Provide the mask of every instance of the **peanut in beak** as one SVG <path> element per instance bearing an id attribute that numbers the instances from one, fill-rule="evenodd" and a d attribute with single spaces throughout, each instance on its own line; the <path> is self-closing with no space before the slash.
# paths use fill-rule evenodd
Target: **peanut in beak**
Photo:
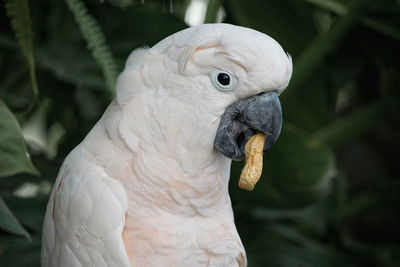
<path id="1" fill-rule="evenodd" d="M 257 133 L 249 139 L 245 146 L 245 164 L 242 170 L 238 184 L 240 188 L 245 190 L 252 191 L 255 185 L 258 181 L 262 173 L 263 161 L 263 150 L 265 141 L 266 133 Z"/>

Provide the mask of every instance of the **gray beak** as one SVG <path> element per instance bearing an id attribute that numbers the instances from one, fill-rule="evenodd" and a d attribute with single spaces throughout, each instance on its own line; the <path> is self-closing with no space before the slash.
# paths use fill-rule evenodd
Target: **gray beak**
<path id="1" fill-rule="evenodd" d="M 269 149 L 276 141 L 280 133 L 282 125 L 282 114 L 280 102 L 275 92 L 266 92 L 243 99 L 234 103 L 227 108 L 221 118 L 220 124 L 218 128 L 214 143 L 215 148 L 225 156 L 234 160 L 244 160 L 245 152 L 245 145 L 250 138 L 259 131 L 266 133 L 266 141 L 264 147 L 264 151 Z"/>

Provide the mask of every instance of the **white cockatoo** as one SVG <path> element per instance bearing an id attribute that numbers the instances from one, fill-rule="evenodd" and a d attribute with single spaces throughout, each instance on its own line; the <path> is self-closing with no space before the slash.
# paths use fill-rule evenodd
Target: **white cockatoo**
<path id="1" fill-rule="evenodd" d="M 168 37 L 151 48 L 134 50 L 127 60 L 125 68 L 117 80 L 116 98 L 87 136 L 67 157 L 61 168 L 50 196 L 44 221 L 41 258 L 43 267 L 136 266 L 246 266 L 247 262 L 244 249 L 235 226 L 228 188 L 231 160 L 241 160 L 244 156 L 244 144 L 256 132 L 261 131 L 267 134 L 265 149 L 269 148 L 279 135 L 281 127 L 281 111 L 278 96 L 287 86 L 292 73 L 292 63 L 290 58 L 275 40 L 264 34 L 251 29 L 225 24 L 206 24 L 183 30 Z"/>

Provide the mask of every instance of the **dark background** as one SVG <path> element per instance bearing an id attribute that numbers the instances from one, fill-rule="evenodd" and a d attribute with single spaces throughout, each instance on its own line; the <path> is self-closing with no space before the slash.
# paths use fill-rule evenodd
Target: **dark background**
<path id="1" fill-rule="evenodd" d="M 243 163 L 235 163 L 232 168 L 231 194 L 238 230 L 245 246 L 250 266 L 291 267 L 400 266 L 400 178 L 398 152 L 400 148 L 399 76 L 400 72 L 400 2 L 395 0 L 368 1 L 324 0 L 209 0 L 205 22 L 222 21 L 217 11 L 224 9 L 223 22 L 254 28 L 275 38 L 293 57 L 294 71 L 289 88 L 280 96 L 285 120 L 280 140 L 265 155 L 263 176 L 253 192 L 239 190 L 236 183 Z M 40 266 L 41 225 L 49 192 L 63 159 L 85 136 L 104 111 L 112 97 L 114 77 L 122 70 L 125 59 L 133 49 L 146 45 L 152 46 L 165 37 L 188 26 L 183 20 L 190 0 L 143 1 L 115 0 L 102 2 L 95 0 L 36 1 L 8 0 L 0 3 L 0 262 L 0 266 Z"/>

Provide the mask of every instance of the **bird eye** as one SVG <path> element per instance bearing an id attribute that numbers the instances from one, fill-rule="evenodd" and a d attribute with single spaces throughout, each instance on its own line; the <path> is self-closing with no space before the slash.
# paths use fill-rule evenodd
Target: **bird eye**
<path id="1" fill-rule="evenodd" d="M 218 89 L 222 91 L 230 91 L 234 89 L 235 81 L 233 75 L 227 71 L 217 70 L 212 73 L 212 81 L 213 83 L 217 88 Z"/>

